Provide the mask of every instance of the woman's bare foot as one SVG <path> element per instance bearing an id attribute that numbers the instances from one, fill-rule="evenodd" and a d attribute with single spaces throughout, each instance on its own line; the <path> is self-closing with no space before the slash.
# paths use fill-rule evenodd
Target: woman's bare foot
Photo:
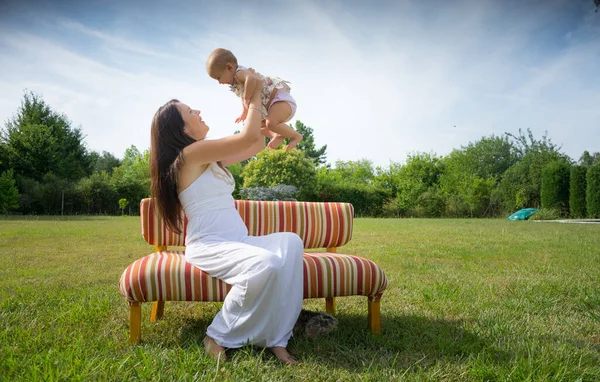
<path id="1" fill-rule="evenodd" d="M 271 139 L 268 144 L 269 149 L 273 149 L 277 148 L 284 140 L 286 138 L 279 134 L 276 134 L 274 133 L 272 138 Z"/>
<path id="2" fill-rule="evenodd" d="M 206 353 L 210 355 L 216 360 L 226 361 L 226 359 L 225 348 L 217 344 L 211 337 L 207 336 L 204 339 L 204 345 Z"/>
<path id="3" fill-rule="evenodd" d="M 286 349 L 287 348 L 281 347 L 273 347 L 269 349 L 279 360 L 286 364 L 291 365 L 298 364 L 298 362 L 294 359 L 291 356 Z"/>

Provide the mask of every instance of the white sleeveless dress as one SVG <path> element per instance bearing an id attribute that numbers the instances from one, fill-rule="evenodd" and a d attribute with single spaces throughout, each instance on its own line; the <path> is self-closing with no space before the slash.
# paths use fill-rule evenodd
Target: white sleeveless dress
<path id="1" fill-rule="evenodd" d="M 238 348 L 249 343 L 261 347 L 286 347 L 302 306 L 303 296 L 303 241 L 294 233 L 277 233 L 264 236 L 248 236 L 248 231 L 234 205 L 232 194 L 235 182 L 231 174 L 216 163 L 211 163 L 204 172 L 189 186 L 178 195 L 188 219 L 185 256 L 186 260 L 211 276 L 222 280 L 233 286 L 225 299 L 221 310 L 207 329 L 207 334 L 223 347 Z"/>

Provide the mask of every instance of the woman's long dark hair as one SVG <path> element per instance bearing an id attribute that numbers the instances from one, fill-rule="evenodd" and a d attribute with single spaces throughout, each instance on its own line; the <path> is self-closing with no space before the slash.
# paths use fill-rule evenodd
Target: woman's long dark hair
<path id="1" fill-rule="evenodd" d="M 158 109 L 153 118 L 151 129 L 151 156 L 150 160 L 151 192 L 155 206 L 170 230 L 176 233 L 181 233 L 182 229 L 181 212 L 181 206 L 177 191 L 177 173 L 183 162 L 182 152 L 183 148 L 196 141 L 192 138 L 186 135 L 183 130 L 185 123 L 177 106 L 178 100 L 173 99 Z"/>

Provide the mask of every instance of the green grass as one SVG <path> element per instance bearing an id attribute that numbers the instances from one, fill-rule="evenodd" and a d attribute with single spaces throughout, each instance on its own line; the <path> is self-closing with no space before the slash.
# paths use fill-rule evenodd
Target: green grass
<path id="1" fill-rule="evenodd" d="M 201 343 L 205 329 L 220 305 L 215 303 L 166 303 L 165 320 L 149 324 L 150 303 L 143 306 L 143 344 L 135 347 L 128 342 L 128 306 L 116 287 L 124 267 L 152 250 L 141 238 L 138 217 L 28 218 L 13 218 L 0 221 L 0 380 L 285 380 L 363 380 L 367 381 L 408 380 L 585 380 L 600 381 L 600 225 L 517 222 L 498 220 L 356 219 L 353 240 L 339 252 L 367 257 L 378 263 L 388 275 L 389 286 L 382 300 L 382 336 L 375 336 L 366 330 L 366 298 L 354 297 L 338 299 L 339 329 L 328 337 L 314 340 L 299 337 L 292 340 L 289 349 L 303 363 L 296 367 L 283 367 L 268 353 L 249 347 L 230 352 L 231 361 L 219 365 L 203 354 Z M 322 300 L 306 300 L 305 307 L 324 310 Z"/>

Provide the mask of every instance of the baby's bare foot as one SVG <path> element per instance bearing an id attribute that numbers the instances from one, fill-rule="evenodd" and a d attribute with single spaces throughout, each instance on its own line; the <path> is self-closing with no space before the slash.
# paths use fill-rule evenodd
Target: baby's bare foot
<path id="1" fill-rule="evenodd" d="M 289 365 L 293 365 L 298 364 L 298 361 L 297 361 L 293 358 L 291 356 L 286 349 L 287 348 L 281 347 L 273 347 L 269 349 L 280 361 L 284 363 Z"/>
<path id="2" fill-rule="evenodd" d="M 276 148 L 284 141 L 285 137 L 281 136 L 283 135 L 275 134 L 273 138 L 270 141 L 268 145 L 268 146 L 270 149 L 274 149 Z"/>
<path id="3" fill-rule="evenodd" d="M 207 336 L 206 336 L 204 340 L 204 345 L 206 353 L 210 355 L 216 360 L 226 361 L 226 359 L 225 348 L 217 344 L 211 337 Z"/>

